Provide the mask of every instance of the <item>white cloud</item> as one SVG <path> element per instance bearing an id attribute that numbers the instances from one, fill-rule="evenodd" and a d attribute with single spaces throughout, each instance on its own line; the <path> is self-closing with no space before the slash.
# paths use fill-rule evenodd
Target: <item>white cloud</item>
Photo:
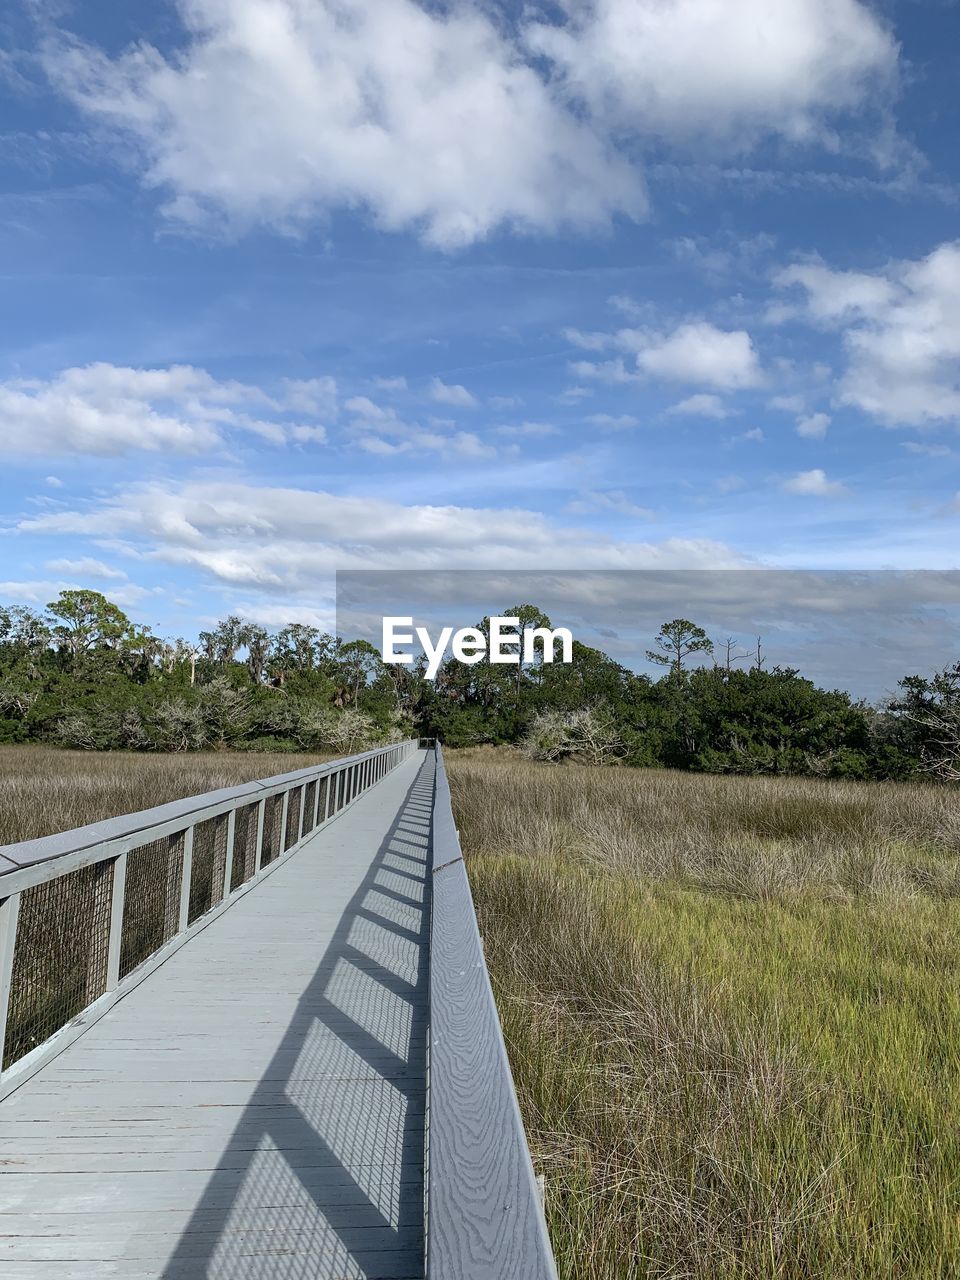
<path id="1" fill-rule="evenodd" d="M 831 417 L 822 411 L 798 418 L 796 425 L 797 434 L 804 438 L 815 439 L 823 439 L 831 422 Z"/>
<path id="2" fill-rule="evenodd" d="M 777 135 L 795 143 L 823 136 L 825 117 L 831 110 L 847 110 L 893 89 L 898 47 L 875 15 L 855 0 L 641 0 L 586 0 L 566 8 L 570 18 L 561 25 L 535 22 L 526 33 L 531 48 L 553 62 L 568 93 L 600 119 L 658 139 L 704 142 L 742 150 L 764 136 Z"/>
<path id="3" fill-rule="evenodd" d="M 730 412 L 717 395 L 706 393 L 697 393 L 679 402 L 671 407 L 668 412 L 675 414 L 699 416 L 721 420 L 730 416 Z"/>
<path id="4" fill-rule="evenodd" d="M 286 379 L 284 384 L 286 391 L 284 402 L 285 408 L 312 416 L 327 417 L 335 417 L 337 412 L 337 382 L 331 375 L 303 380 Z"/>
<path id="5" fill-rule="evenodd" d="M 563 334 L 568 340 L 586 350 L 599 351 L 612 348 L 625 353 L 633 359 L 634 369 L 621 357 L 599 363 L 587 361 L 573 362 L 570 367 L 573 375 L 614 383 L 629 382 L 648 377 L 730 391 L 757 386 L 763 382 L 762 370 L 750 336 L 745 330 L 725 331 L 706 321 L 689 321 L 666 333 L 648 329 L 624 328 L 611 333 L 590 332 L 568 329 Z"/>
<path id="6" fill-rule="evenodd" d="M 844 485 L 838 482 L 829 480 L 825 472 L 818 468 L 798 473 L 786 480 L 783 485 L 784 490 L 797 495 L 823 497 L 841 497 L 846 495 L 850 492 Z"/>
<path id="7" fill-rule="evenodd" d="M 77 559 L 59 559 L 47 561 L 46 568 L 55 573 L 86 582 L 89 579 L 100 579 L 118 581 L 125 580 L 127 575 L 123 572 L 108 565 L 104 561 L 89 557 L 82 557 Z"/>
<path id="8" fill-rule="evenodd" d="M 475 433 L 455 430 L 456 424 L 450 420 L 431 418 L 428 427 L 404 420 L 393 408 L 385 408 L 365 397 L 359 396 L 346 400 L 345 407 L 351 416 L 350 433 L 363 451 L 376 456 L 390 456 L 419 451 L 432 451 L 449 458 L 470 459 L 494 458 L 498 451 Z M 443 388 L 447 391 L 462 391 L 464 388 Z"/>
<path id="9" fill-rule="evenodd" d="M 436 377 L 431 380 L 429 395 L 434 402 L 458 407 L 471 408 L 476 407 L 477 401 L 473 394 L 460 384 L 446 384 Z"/>
<path id="10" fill-rule="evenodd" d="M 747 430 L 732 438 L 729 443 L 733 444 L 742 443 L 762 443 L 765 439 L 764 434 L 761 428 L 756 427 Z"/>
<path id="11" fill-rule="evenodd" d="M 725 390 L 756 386 L 761 380 L 760 366 L 750 336 L 746 331 L 724 331 L 706 322 L 696 322 L 682 325 L 670 334 L 659 336 L 640 331 L 624 331 L 619 337 L 621 345 L 635 344 L 638 368 L 646 373 L 672 381 L 710 386 Z"/>
<path id="12" fill-rule="evenodd" d="M 50 475 L 45 478 L 45 482 L 49 487 L 57 489 L 64 487 L 64 482 L 59 478 L 53 475 Z"/>
<path id="13" fill-rule="evenodd" d="M 640 506 L 634 503 L 623 490 L 611 490 L 607 491 L 589 491 L 568 503 L 565 509 L 572 514 L 610 513 L 626 516 L 633 519 L 653 519 L 655 514 L 652 510 Z"/>
<path id="14" fill-rule="evenodd" d="M 465 4 L 434 12 L 410 0 L 360 0 L 346 8 L 332 0 L 178 0 L 187 39 L 171 59 L 142 43 L 113 58 L 80 40 L 63 41 L 46 52 L 47 75 L 84 110 L 130 137 L 143 161 L 145 183 L 166 193 L 166 216 L 194 226 L 229 220 L 238 230 L 260 223 L 291 232 L 339 206 L 365 206 L 379 226 L 389 230 L 417 229 L 429 243 L 447 248 L 465 245 L 502 226 L 521 231 L 604 225 L 615 212 L 639 217 L 646 209 L 641 177 L 592 128 L 555 99 L 548 84 L 483 10 Z"/>
<path id="15" fill-rule="evenodd" d="M 400 376 L 382 377 L 375 378 L 375 385 L 380 389 L 390 391 L 402 391 L 407 389 L 407 381 L 405 377 L 401 375 Z"/>
<path id="16" fill-rule="evenodd" d="M 493 429 L 493 433 L 497 435 L 512 438 L 540 438 L 559 434 L 559 430 L 555 425 L 538 422 L 525 422 L 518 424 L 507 424 L 498 426 Z"/>
<path id="17" fill-rule="evenodd" d="M 840 145 L 827 126 L 832 113 L 889 107 L 896 81 L 897 45 L 865 4 L 849 0 L 577 0 L 554 10 L 554 22 L 532 22 L 458 0 L 439 10 L 405 0 L 227 0 L 176 0 L 184 30 L 169 57 L 143 42 L 113 57 L 89 43 L 65 37 L 48 45 L 44 62 L 51 81 L 96 120 L 127 138 L 146 185 L 163 193 L 165 216 L 182 224 L 242 230 L 262 224 L 290 234 L 339 207 L 363 208 L 382 229 L 414 231 L 443 249 L 463 246 L 503 228 L 524 232 L 602 226 L 618 215 L 641 217 L 647 205 L 637 157 L 647 147 L 706 141 L 712 152 L 739 151 L 773 135 L 790 143 Z M 897 148 L 874 143 L 874 160 L 889 163 Z"/>
<path id="18" fill-rule="evenodd" d="M 857 407 L 889 427 L 960 420 L 960 241 L 941 244 L 923 259 L 892 262 L 875 273 L 835 271 L 820 263 L 797 264 L 780 272 L 774 282 L 782 288 L 799 288 L 804 292 L 802 309 L 790 309 L 817 325 L 840 332 L 848 360 L 837 390 L 839 402 Z"/>
<path id="19" fill-rule="evenodd" d="M 607 413 L 590 414 L 586 419 L 587 422 L 604 430 L 611 430 L 616 431 L 633 429 L 639 425 L 639 419 L 633 415 L 627 414 L 614 415 Z"/>
<path id="20" fill-rule="evenodd" d="M 249 414 L 246 407 L 282 415 L 289 406 L 289 399 L 279 402 L 257 387 L 230 381 L 218 381 L 203 369 L 186 365 L 141 369 L 100 362 L 64 370 L 49 379 L 16 379 L 0 382 L 0 454 L 52 456 L 70 454 L 117 456 L 136 451 L 194 454 L 222 448 L 229 434 L 248 433 L 278 445 L 294 437 L 298 425 Z M 57 488 L 56 476 L 46 482 Z"/>
<path id="21" fill-rule="evenodd" d="M 911 441 L 901 442 L 901 447 L 914 454 L 936 458 L 951 456 L 953 451 L 949 446 L 933 443 L 927 444 Z"/>
<path id="22" fill-rule="evenodd" d="M 18 527 L 24 532 L 107 539 L 135 556 L 193 568 L 222 584 L 259 589 L 269 593 L 315 592 L 319 582 L 338 569 L 355 568 L 520 568 L 567 568 L 571 562 L 586 568 L 733 568 L 743 561 L 726 546 L 704 539 L 669 539 L 656 543 L 610 538 L 559 524 L 540 513 L 524 509 L 412 505 L 359 496 L 342 496 L 305 489 L 260 487 L 248 484 L 210 481 L 191 483 L 176 489 L 158 484 L 138 485 L 87 509 L 43 514 L 23 519 Z"/>

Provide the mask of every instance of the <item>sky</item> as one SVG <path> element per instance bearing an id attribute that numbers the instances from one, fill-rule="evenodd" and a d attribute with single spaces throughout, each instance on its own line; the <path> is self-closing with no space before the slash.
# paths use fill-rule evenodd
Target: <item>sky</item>
<path id="1" fill-rule="evenodd" d="M 66 586 L 96 587 L 164 635 L 192 635 L 231 610 L 270 626 L 293 620 L 331 626 L 336 569 L 951 569 L 958 563 L 960 422 L 960 8 L 944 0 L 571 0 L 557 5 L 417 4 L 407 0 L 191 0 L 130 6 L 14 0 L 0 17 L 0 252 L 5 300 L 0 321 L 0 600 L 42 606 Z"/>

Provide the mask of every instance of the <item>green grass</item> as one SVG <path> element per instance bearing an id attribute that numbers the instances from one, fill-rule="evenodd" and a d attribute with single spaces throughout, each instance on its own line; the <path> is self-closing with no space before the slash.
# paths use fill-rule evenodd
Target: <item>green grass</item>
<path id="1" fill-rule="evenodd" d="M 553 769 L 466 755 L 449 761 L 454 798 L 488 957 L 536 1167 L 546 1174 L 548 1214 L 561 1276 L 586 1280 L 628 1277 L 804 1277 L 946 1277 L 960 1274 L 960 902 L 955 895 L 958 848 L 957 793 L 925 788 L 696 777 L 628 770 Z"/>

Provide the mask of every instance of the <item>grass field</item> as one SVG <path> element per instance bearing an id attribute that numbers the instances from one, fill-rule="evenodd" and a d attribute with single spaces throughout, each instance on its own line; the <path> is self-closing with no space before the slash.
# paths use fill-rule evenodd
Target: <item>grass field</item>
<path id="1" fill-rule="evenodd" d="M 548 1214 L 562 1278 L 575 1279 L 666 1278 L 952 1277 L 960 1274 L 960 810 L 956 789 L 706 777 L 660 772 L 529 765 L 480 752 L 448 756 L 454 802 L 535 1166 L 546 1174 Z"/>
<path id="2" fill-rule="evenodd" d="M 0 747 L 0 845 L 42 836 L 118 815 L 139 811 L 165 802 L 306 767 L 328 757 L 314 754 L 227 752 L 160 754 L 95 753 L 29 746 Z"/>
<path id="3" fill-rule="evenodd" d="M 890 1278 L 946 1280 L 960 1274 L 960 805 L 956 789 L 679 775 L 666 772 L 534 765 L 491 751 L 447 753 L 454 803 L 536 1169 L 546 1174 L 548 1215 L 562 1280 Z M 300 767 L 316 757 L 231 754 L 160 756 L 107 755 L 0 748 L 0 842 L 34 836 L 213 788 Z"/>

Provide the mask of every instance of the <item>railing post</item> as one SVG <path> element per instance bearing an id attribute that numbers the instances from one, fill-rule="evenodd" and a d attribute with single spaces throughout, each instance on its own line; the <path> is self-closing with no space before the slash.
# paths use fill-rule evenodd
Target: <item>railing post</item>
<path id="1" fill-rule="evenodd" d="M 106 991 L 111 991 L 118 986 L 121 955 L 126 873 L 127 867 L 127 856 L 125 852 L 113 860 L 113 874 L 111 894 L 106 979 Z"/>
<path id="2" fill-rule="evenodd" d="M 91 869 L 93 878 L 92 907 L 87 945 L 87 959 L 84 994 L 85 1004 L 89 1004 L 101 996 L 106 988 L 110 930 L 112 913 L 112 889 L 107 889 L 108 884 L 112 886 L 113 860 L 99 862 Z M 107 946 L 101 945 L 105 936 L 107 940 Z"/>
<path id="3" fill-rule="evenodd" d="M 318 775 L 316 782 L 314 793 L 313 818 L 312 825 L 312 829 L 317 829 L 319 818 L 319 808 L 321 783 L 322 779 Z"/>
<path id="4" fill-rule="evenodd" d="M 290 789 L 286 789 L 283 793 L 279 826 L 277 858 L 285 851 L 287 834 L 287 822 L 289 807 Z"/>
<path id="5" fill-rule="evenodd" d="M 300 796 L 299 815 L 297 839 L 296 843 L 299 844 L 303 837 L 305 817 L 306 783 L 303 783 L 300 787 Z"/>
<path id="6" fill-rule="evenodd" d="M 21 894 L 17 892 L 0 901 L 0 1068 L 2 1068 L 5 1050 L 7 1018 L 8 1014 Z"/>
<path id="7" fill-rule="evenodd" d="M 262 866 L 263 843 L 265 812 L 266 798 L 260 800 L 258 804 L 257 825 L 255 843 L 255 861 L 254 874 L 260 873 Z"/>
<path id="8" fill-rule="evenodd" d="M 324 806 L 324 823 L 328 820 L 331 815 L 332 809 L 332 801 L 335 782 L 334 775 L 330 772 L 326 777 L 325 783 Z"/>
<path id="9" fill-rule="evenodd" d="M 185 830 L 184 837 L 180 896 L 177 933 L 182 932 L 187 928 L 189 912 L 189 906 L 192 872 L 192 856 L 194 832 L 194 826 L 192 825 Z"/>
<path id="10" fill-rule="evenodd" d="M 235 848 L 236 818 L 236 807 L 229 811 L 227 820 L 226 843 L 224 862 L 224 874 L 221 901 L 225 901 L 229 897 L 232 879 L 233 863 Z"/>

